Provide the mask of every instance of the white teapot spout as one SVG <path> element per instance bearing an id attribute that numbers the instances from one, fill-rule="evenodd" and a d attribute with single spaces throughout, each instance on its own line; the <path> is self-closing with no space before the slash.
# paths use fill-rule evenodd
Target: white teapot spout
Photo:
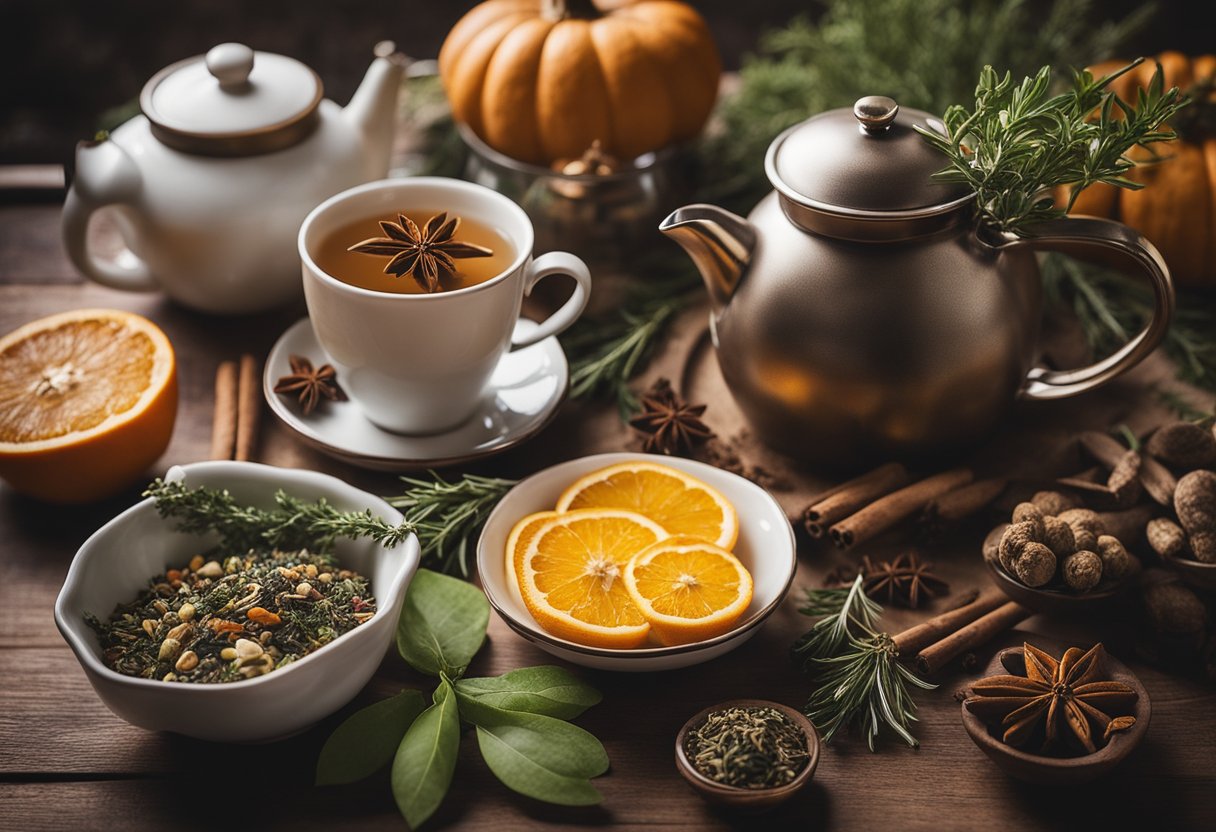
<path id="1" fill-rule="evenodd" d="M 384 178 L 387 174 L 395 127 L 398 95 L 409 59 L 396 50 L 393 41 L 381 41 L 374 49 L 375 58 L 356 92 L 342 113 L 343 118 L 359 133 L 363 142 L 366 179 L 371 180 Z"/>

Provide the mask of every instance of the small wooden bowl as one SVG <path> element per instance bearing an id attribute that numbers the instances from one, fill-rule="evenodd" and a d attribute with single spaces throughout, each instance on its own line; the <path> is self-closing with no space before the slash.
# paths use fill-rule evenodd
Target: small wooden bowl
<path id="1" fill-rule="evenodd" d="M 1194 588 L 1202 590 L 1216 590 L 1216 563 L 1206 563 L 1198 560 L 1168 556 L 1163 556 L 1164 562 L 1180 576 L 1184 582 Z"/>
<path id="2" fill-rule="evenodd" d="M 1106 654 L 1103 659 L 1107 677 L 1130 686 L 1139 695 L 1132 711 L 1137 720 L 1130 729 L 1113 735 L 1104 747 L 1092 754 L 1076 757 L 1054 757 L 1029 753 L 1006 744 L 991 734 L 986 723 L 970 711 L 966 704 L 962 704 L 962 721 L 967 733 L 980 749 L 1004 772 L 1014 778 L 1032 783 L 1048 785 L 1066 785 L 1087 782 L 1105 775 L 1123 760 L 1139 745 L 1148 729 L 1151 713 L 1151 703 L 1147 692 L 1136 676 L 1121 662 Z M 1004 674 L 1025 675 L 1025 666 L 1022 646 L 1000 651 L 987 668 L 985 675 Z M 1063 654 L 1064 646 L 1035 638 L 1035 643 L 1057 656 Z"/>
<path id="3" fill-rule="evenodd" d="M 1039 613 L 1073 615 L 1085 613 L 1112 605 L 1125 595 L 1133 583 L 1129 579 L 1099 587 L 1087 593 L 1076 593 L 1065 589 L 1028 587 L 1007 573 L 998 562 L 985 560 L 993 582 L 1010 598 L 1030 610 Z"/>
<path id="4" fill-rule="evenodd" d="M 743 811 L 762 811 L 770 809 L 788 800 L 811 781 L 819 759 L 820 738 L 813 724 L 799 711 L 776 702 L 754 699 L 737 699 L 716 704 L 701 711 L 688 720 L 678 732 L 675 743 L 676 768 L 684 778 L 703 799 L 712 804 L 724 808 Z M 686 754 L 685 742 L 689 732 L 703 724 L 711 713 L 732 707 L 747 708 L 767 707 L 780 711 L 796 723 L 806 735 L 809 758 L 806 765 L 791 782 L 783 786 L 758 789 L 750 789 L 720 784 L 700 774 Z"/>

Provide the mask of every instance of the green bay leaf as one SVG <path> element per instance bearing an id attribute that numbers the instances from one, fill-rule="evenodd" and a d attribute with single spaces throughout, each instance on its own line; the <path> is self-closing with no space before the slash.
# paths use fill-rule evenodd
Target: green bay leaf
<path id="1" fill-rule="evenodd" d="M 397 646 L 402 657 L 419 672 L 434 676 L 445 674 L 454 679 L 462 674 L 484 641 L 489 615 L 489 604 L 481 590 L 465 581 L 420 568 L 411 582 L 397 627 Z"/>
<path id="2" fill-rule="evenodd" d="M 456 697 L 450 683 L 444 677 L 435 692 L 432 705 L 420 714 L 405 734 L 394 757 L 391 778 L 393 794 L 399 810 L 411 828 L 416 829 L 431 816 L 441 803 L 450 785 L 456 765 L 459 744 L 460 726 Z"/>
<path id="3" fill-rule="evenodd" d="M 562 668 L 554 666 L 540 666 L 518 669 L 497 677 L 470 678 L 458 680 L 454 685 L 461 698 L 473 698 L 485 704 L 504 709 L 543 715 L 563 719 L 572 719 L 602 700 L 600 693 Z"/>
<path id="4" fill-rule="evenodd" d="M 321 750 L 316 769 L 316 786 L 352 783 L 369 776 L 393 760 L 396 749 L 412 723 L 425 708 L 423 695 L 418 690 L 407 690 L 395 696 L 361 709 L 346 719 L 330 736 Z"/>

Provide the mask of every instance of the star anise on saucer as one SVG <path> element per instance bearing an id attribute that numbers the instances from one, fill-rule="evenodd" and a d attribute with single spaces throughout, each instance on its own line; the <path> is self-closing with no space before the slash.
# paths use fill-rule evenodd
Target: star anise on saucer
<path id="1" fill-rule="evenodd" d="M 335 369 L 329 363 L 314 369 L 310 360 L 300 355 L 289 355 L 289 361 L 292 372 L 278 379 L 273 391 L 280 394 L 296 394 L 301 405 L 303 416 L 309 416 L 322 401 L 347 401 L 347 396 L 337 382 Z"/>
<path id="2" fill-rule="evenodd" d="M 1026 676 L 999 674 L 982 679 L 971 686 L 973 695 L 965 704 L 971 712 L 1001 732 L 1002 741 L 1012 746 L 1059 752 L 1094 753 L 1113 733 L 1131 728 L 1136 717 L 1128 715 L 1138 697 L 1131 687 L 1104 677 L 1102 662 L 1104 651 L 1101 643 L 1086 651 L 1072 646 L 1058 660 L 1027 642 L 1023 648 Z"/>
<path id="3" fill-rule="evenodd" d="M 411 275 L 426 292 L 440 291 L 440 276 L 456 272 L 455 259 L 485 257 L 493 254 L 491 249 L 454 239 L 461 221 L 457 216 L 449 217 L 445 211 L 430 218 L 421 230 L 414 221 L 402 214 L 398 214 L 398 222 L 383 220 L 378 223 L 386 236 L 367 239 L 349 247 L 349 251 L 391 258 L 382 272 L 399 276 Z"/>
<path id="4" fill-rule="evenodd" d="M 655 452 L 671 455 L 681 455 L 689 453 L 696 444 L 712 438 L 715 434 L 701 419 L 707 405 L 689 405 L 673 390 L 668 379 L 660 379 L 641 397 L 639 413 L 630 420 L 629 425 L 645 436 L 642 448 L 648 452 Z"/>
<path id="5" fill-rule="evenodd" d="M 888 561 L 874 561 L 868 556 L 863 558 L 860 570 L 863 576 L 863 589 L 871 598 L 884 599 L 888 603 L 915 609 L 920 607 L 922 602 L 946 594 L 949 590 L 948 584 L 933 572 L 933 564 L 921 560 L 915 551 L 907 551 Z"/>

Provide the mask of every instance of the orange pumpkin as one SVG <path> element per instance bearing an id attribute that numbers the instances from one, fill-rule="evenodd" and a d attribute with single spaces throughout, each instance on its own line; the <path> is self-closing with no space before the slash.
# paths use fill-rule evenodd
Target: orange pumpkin
<path id="1" fill-rule="evenodd" d="M 1145 189 L 1134 191 L 1097 183 L 1079 194 L 1072 213 L 1112 217 L 1140 231 L 1160 249 L 1177 284 L 1192 287 L 1216 287 L 1216 135 L 1182 135 L 1178 141 L 1155 145 L 1152 150 L 1138 149 L 1130 155 L 1140 161 L 1150 159 L 1154 150 L 1164 161 L 1139 165 L 1127 174 L 1128 178 L 1145 185 Z M 1162 66 L 1166 89 L 1172 86 L 1193 92 L 1216 81 L 1216 54 L 1190 58 L 1177 52 L 1164 52 L 1156 59 Z M 1122 99 L 1135 102 L 1137 88 L 1147 86 L 1155 70 L 1155 62 L 1150 60 L 1113 82 L 1111 87 Z M 1091 68 L 1096 77 L 1121 68 L 1127 62 L 1109 61 Z M 1195 101 L 1191 106 L 1216 106 L 1216 90 L 1208 86 L 1205 101 Z"/>
<path id="2" fill-rule="evenodd" d="M 469 11 L 451 30 L 439 54 L 440 73 L 455 119 L 469 127 L 490 146 L 514 159 L 541 164 L 580 156 L 598 139 L 607 154 L 629 159 L 697 135 L 707 120 L 717 96 L 721 62 L 706 23 L 690 5 L 670 0 L 566 0 L 487 0 Z"/>

